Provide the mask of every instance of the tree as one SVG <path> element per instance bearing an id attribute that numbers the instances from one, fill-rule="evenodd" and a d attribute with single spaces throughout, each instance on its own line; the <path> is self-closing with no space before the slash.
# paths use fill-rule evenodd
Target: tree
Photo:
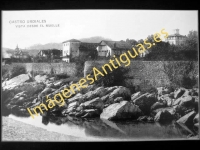
<path id="1" fill-rule="evenodd" d="M 188 49 L 193 50 L 197 50 L 198 48 L 198 32 L 196 31 L 189 31 L 189 34 L 187 36 L 187 40 L 186 38 L 185 45 L 186 45 Z"/>
<path id="2" fill-rule="evenodd" d="M 126 42 L 132 45 L 137 45 L 138 43 L 136 40 L 132 39 L 126 39 Z"/>

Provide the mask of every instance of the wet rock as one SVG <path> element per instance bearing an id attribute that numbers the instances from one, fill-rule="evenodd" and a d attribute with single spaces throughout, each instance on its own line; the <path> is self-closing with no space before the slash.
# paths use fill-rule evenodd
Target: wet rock
<path id="1" fill-rule="evenodd" d="M 102 110 L 104 106 L 103 102 L 102 101 L 99 97 L 98 97 L 94 99 L 83 103 L 83 104 L 85 107 L 85 109 L 97 109 Z"/>
<path id="2" fill-rule="evenodd" d="M 48 76 L 46 75 L 36 75 L 35 77 L 35 81 L 39 83 L 45 83 L 48 78 Z"/>
<path id="3" fill-rule="evenodd" d="M 197 96 L 192 96 L 194 99 L 194 108 L 196 112 L 198 112 L 199 106 L 199 97 Z"/>
<path id="4" fill-rule="evenodd" d="M 195 123 L 194 126 L 197 128 L 199 128 L 199 123 Z"/>
<path id="5" fill-rule="evenodd" d="M 185 115 L 178 120 L 176 122 L 180 124 L 185 124 L 183 125 L 189 126 L 193 125 L 193 120 L 196 114 L 195 111 L 193 111 Z"/>
<path id="6" fill-rule="evenodd" d="M 79 112 L 83 110 L 85 108 L 82 106 L 78 106 L 76 109 L 77 112 Z"/>
<path id="7" fill-rule="evenodd" d="M 185 89 L 183 88 L 178 88 L 180 89 L 176 89 L 174 92 L 174 98 L 177 99 L 182 96 L 185 92 Z"/>
<path id="8" fill-rule="evenodd" d="M 136 120 L 139 121 L 147 121 L 148 116 L 141 116 Z"/>
<path id="9" fill-rule="evenodd" d="M 82 94 L 79 93 L 77 94 L 73 97 L 68 99 L 67 102 L 69 104 L 75 102 L 75 101 L 82 102 L 83 100 Z"/>
<path id="10" fill-rule="evenodd" d="M 141 111 L 138 106 L 134 105 L 127 101 L 121 101 L 120 103 L 116 103 L 112 104 L 109 106 L 103 109 L 103 111 L 100 116 L 100 118 L 105 119 L 111 120 L 120 119 L 124 119 L 137 118 L 141 115 Z"/>
<path id="11" fill-rule="evenodd" d="M 114 102 L 117 103 L 121 101 L 123 101 L 123 97 L 118 97 L 114 99 Z"/>
<path id="12" fill-rule="evenodd" d="M 94 91 L 90 91 L 88 92 L 82 96 L 82 101 L 85 102 L 92 99 L 96 98 L 96 94 L 95 96 Z"/>
<path id="13" fill-rule="evenodd" d="M 104 107 L 105 108 L 109 106 L 109 104 L 105 104 Z"/>
<path id="14" fill-rule="evenodd" d="M 157 87 L 158 95 L 170 94 L 168 93 L 170 93 L 174 91 L 175 90 L 171 87 L 159 87 L 158 89 Z"/>
<path id="15" fill-rule="evenodd" d="M 142 95 L 135 99 L 133 102 L 135 105 L 139 106 L 139 107 L 145 115 L 148 115 L 150 113 L 150 109 L 151 107 L 157 100 L 156 96 L 153 94 L 146 93 Z"/>
<path id="16" fill-rule="evenodd" d="M 157 102 L 155 103 L 151 106 L 151 111 L 159 108 L 163 108 L 167 106 L 166 103 Z"/>
<path id="17" fill-rule="evenodd" d="M 199 89 L 198 88 L 195 88 L 191 89 L 190 93 L 191 91 L 191 96 L 199 96 Z"/>
<path id="18" fill-rule="evenodd" d="M 130 100 L 131 96 L 131 93 L 129 89 L 125 87 L 120 86 L 120 87 L 116 89 L 111 93 L 110 94 L 109 99 L 113 99 L 113 100 L 117 97 L 123 97 L 123 99 Z"/>
<path id="19" fill-rule="evenodd" d="M 180 104 L 181 106 L 188 107 L 192 106 L 194 104 L 195 100 L 192 96 L 188 95 L 186 96 L 182 96 L 182 98 Z"/>
<path id="20" fill-rule="evenodd" d="M 141 92 L 136 92 L 138 93 L 135 93 L 131 95 L 131 99 L 132 101 L 137 98 L 141 95 Z"/>
<path id="21" fill-rule="evenodd" d="M 78 112 L 75 113 L 75 116 L 78 117 L 84 116 L 86 113 L 83 109 L 82 111 Z"/>
<path id="22" fill-rule="evenodd" d="M 199 136 L 197 135 L 193 136 L 195 135 L 191 135 L 191 136 L 187 138 L 192 139 L 199 139 Z"/>
<path id="23" fill-rule="evenodd" d="M 161 111 L 165 111 L 165 110 L 169 112 L 171 115 L 175 115 L 176 111 L 173 107 L 165 107 L 167 108 L 162 108 L 156 109 L 152 111 L 152 115 L 156 115 L 157 113 Z"/>
<path id="24" fill-rule="evenodd" d="M 94 90 L 93 94 L 97 97 L 101 97 L 107 94 L 108 90 L 103 87 L 101 87 L 97 88 L 96 90 Z"/>
<path id="25" fill-rule="evenodd" d="M 109 95 L 111 94 L 108 94 L 102 97 L 101 98 L 103 103 L 106 103 L 109 99 Z"/>
<path id="26" fill-rule="evenodd" d="M 76 111 L 76 107 L 78 106 L 78 102 L 77 101 L 73 101 L 75 102 L 71 103 L 66 107 L 68 108 L 64 108 L 61 113 L 64 115 L 69 114 L 71 112 Z M 59 107 L 58 109 L 60 109 Z"/>
<path id="27" fill-rule="evenodd" d="M 169 94 L 164 94 L 166 95 L 163 95 L 157 99 L 162 102 L 165 101 L 167 106 L 170 107 L 173 105 L 174 99 L 172 99 L 173 96 Z"/>
<path id="28" fill-rule="evenodd" d="M 154 122 L 154 119 L 150 116 L 140 116 L 137 120 L 137 121 L 148 122 Z"/>
<path id="29" fill-rule="evenodd" d="M 184 106 L 187 107 L 192 106 L 194 103 L 194 98 L 192 96 L 188 95 L 184 95 L 174 101 L 173 106 L 178 105 Z"/>
<path id="30" fill-rule="evenodd" d="M 180 116 L 184 116 L 186 111 L 187 111 L 187 108 L 179 105 L 173 106 L 174 110 L 175 108 L 176 113 L 180 115 Z"/>
<path id="31" fill-rule="evenodd" d="M 28 74 L 22 74 L 20 75 L 15 77 L 9 80 L 4 82 L 4 83 L 1 84 L 5 86 L 2 87 L 4 91 L 6 89 L 11 90 L 21 84 L 25 82 L 30 81 L 31 78 L 30 77 Z"/>
<path id="32" fill-rule="evenodd" d="M 44 89 L 44 85 L 43 84 L 39 84 L 35 82 L 26 82 L 24 83 L 23 83 L 17 86 L 11 90 L 2 91 L 3 94 L 5 91 L 6 95 L 10 98 L 8 99 L 11 99 L 16 95 L 15 99 L 16 97 L 16 100 L 18 96 L 18 98 L 20 97 L 24 97 L 25 95 L 22 95 L 21 96 L 15 94 L 22 92 L 26 92 L 23 94 L 26 94 L 26 98 L 27 97 L 30 97 L 34 95 L 34 94 L 38 94 L 40 92 Z"/>
<path id="33" fill-rule="evenodd" d="M 50 83 L 46 85 L 46 88 L 55 88 L 54 84 L 52 83 Z"/>
<path id="34" fill-rule="evenodd" d="M 108 87 L 106 88 L 108 93 L 112 93 L 114 90 L 118 88 L 118 86 L 114 86 L 112 87 Z"/>
<path id="35" fill-rule="evenodd" d="M 193 120 L 194 123 L 199 123 L 199 113 L 197 114 L 196 115 Z"/>
<path id="36" fill-rule="evenodd" d="M 82 118 L 89 118 L 98 117 L 100 114 L 102 112 L 97 109 L 86 109 L 88 110 L 83 110 L 85 111 L 85 115 L 82 116 Z"/>
<path id="37" fill-rule="evenodd" d="M 173 120 L 173 116 L 170 114 L 172 113 L 170 113 L 166 110 L 161 110 L 163 111 L 159 111 L 154 118 L 154 121 L 157 122 L 169 122 Z"/>

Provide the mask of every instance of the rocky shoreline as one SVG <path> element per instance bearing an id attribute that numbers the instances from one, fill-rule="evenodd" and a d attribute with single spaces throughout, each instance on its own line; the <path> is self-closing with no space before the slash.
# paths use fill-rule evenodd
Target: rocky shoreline
<path id="1" fill-rule="evenodd" d="M 132 94 L 130 89 L 122 86 L 104 87 L 98 87 L 95 85 L 91 85 L 86 88 L 79 91 L 76 90 L 76 94 L 73 94 L 69 99 L 65 99 L 65 105 L 61 107 L 57 105 L 52 109 L 47 110 L 41 109 L 46 112 L 41 115 L 45 116 L 49 115 L 56 116 L 67 116 L 81 118 L 92 118 L 97 117 L 108 120 L 124 120 L 128 119 L 146 122 L 169 122 L 174 121 L 190 133 L 188 137 L 198 137 L 199 121 L 199 115 L 198 111 L 199 99 L 199 89 L 197 88 L 187 89 L 182 87 L 175 89 L 171 87 L 161 87 L 152 89 L 148 91 L 136 91 Z M 48 105 L 46 102 L 46 96 L 53 99 L 53 96 L 71 85 L 73 82 L 64 79 L 60 80 L 55 80 L 55 78 L 50 78 L 46 75 L 38 75 L 34 78 L 29 74 L 23 74 L 3 82 L 3 112 L 5 116 L 11 113 L 21 116 L 30 116 L 26 108 L 29 107 L 31 111 L 36 106 L 42 103 Z"/>

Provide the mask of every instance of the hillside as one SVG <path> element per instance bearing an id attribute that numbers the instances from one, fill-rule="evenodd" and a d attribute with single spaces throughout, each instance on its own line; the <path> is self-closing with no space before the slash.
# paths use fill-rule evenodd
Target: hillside
<path id="1" fill-rule="evenodd" d="M 41 44 L 36 44 L 29 47 L 28 46 L 29 51 L 30 49 L 33 50 L 34 49 L 35 50 L 48 49 L 54 49 L 52 48 L 58 49 L 62 49 L 62 43 L 48 43 L 43 45 Z"/>
<path id="2" fill-rule="evenodd" d="M 98 43 L 102 41 L 102 40 L 106 40 L 110 41 L 113 39 L 106 38 L 99 36 L 95 36 L 93 37 L 86 38 L 78 39 L 82 42 L 93 43 Z"/>

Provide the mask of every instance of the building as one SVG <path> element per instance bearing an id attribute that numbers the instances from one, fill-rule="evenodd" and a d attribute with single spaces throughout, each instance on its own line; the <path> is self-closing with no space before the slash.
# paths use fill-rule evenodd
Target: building
<path id="1" fill-rule="evenodd" d="M 52 62 L 60 62 L 60 61 L 62 58 L 62 50 L 54 49 L 43 49 L 45 50 L 40 50 L 37 55 L 39 57 L 39 61 L 43 61 L 47 62 L 45 61 Z"/>
<path id="2" fill-rule="evenodd" d="M 23 60 L 21 59 L 26 59 L 30 57 L 27 51 L 26 50 L 22 51 L 22 49 L 18 48 L 18 45 L 17 45 L 14 52 L 12 56 L 13 58 L 21 60 L 19 59 Z"/>
<path id="3" fill-rule="evenodd" d="M 174 32 L 174 34 L 169 35 L 166 40 L 166 42 L 169 42 L 170 44 L 179 45 L 183 44 L 186 38 L 187 38 L 185 34 L 185 36 L 180 34 L 179 33 L 179 29 L 175 29 Z"/>
<path id="4" fill-rule="evenodd" d="M 11 63 L 11 54 L 10 54 L 6 52 L 2 52 L 2 65 L 9 64 Z"/>
<path id="5" fill-rule="evenodd" d="M 125 52 L 127 52 L 127 51 L 132 49 L 132 45 L 124 41 L 107 41 L 103 40 L 103 42 L 102 40 L 97 48 L 98 56 L 101 57 L 109 57 L 114 55 L 118 56 Z"/>
<path id="6" fill-rule="evenodd" d="M 54 49 L 44 49 L 46 50 L 41 50 L 38 52 L 38 56 L 41 57 L 49 58 L 52 57 L 54 59 L 60 59 L 62 54 L 62 50 Z"/>
<path id="7" fill-rule="evenodd" d="M 97 49 L 96 49 L 99 43 L 88 43 L 82 42 L 78 40 L 74 39 L 69 40 L 65 41 L 64 40 L 63 45 L 62 60 L 66 62 L 71 62 L 71 58 L 72 59 L 76 57 L 83 56 L 83 55 L 91 57 L 95 55 L 96 55 L 97 51 Z"/>

